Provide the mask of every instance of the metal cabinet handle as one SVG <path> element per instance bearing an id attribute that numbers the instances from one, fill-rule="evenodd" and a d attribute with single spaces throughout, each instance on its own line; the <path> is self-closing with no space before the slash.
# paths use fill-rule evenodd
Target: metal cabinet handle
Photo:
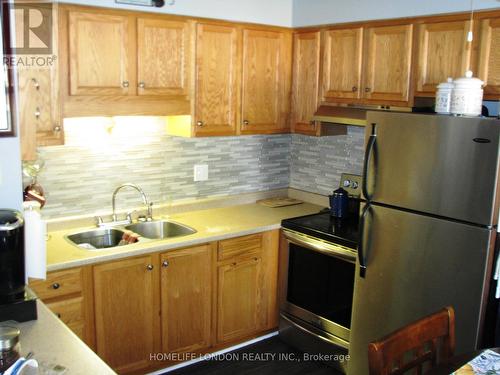
<path id="1" fill-rule="evenodd" d="M 39 90 L 40 89 L 40 85 L 37 79 L 36 78 L 32 78 L 32 82 L 36 90 Z"/>
<path id="2" fill-rule="evenodd" d="M 152 271 L 154 268 L 155 267 L 151 264 L 148 264 L 146 267 L 148 271 Z"/>
<path id="3" fill-rule="evenodd" d="M 41 115 L 41 111 L 39 107 L 36 107 L 34 114 L 36 119 L 39 119 Z"/>
<path id="4" fill-rule="evenodd" d="M 122 85 L 124 88 L 128 88 L 129 86 L 129 81 L 124 81 L 123 80 Z"/>
<path id="5" fill-rule="evenodd" d="M 168 260 L 164 260 L 162 263 L 162 267 L 166 268 L 170 265 L 169 264 Z"/>
<path id="6" fill-rule="evenodd" d="M 371 88 L 370 87 L 366 87 L 365 89 L 365 93 L 366 91 L 367 93 L 371 91 Z"/>
<path id="7" fill-rule="evenodd" d="M 202 127 L 204 125 L 203 121 L 197 121 L 196 125 L 197 123 L 197 126 Z"/>
<path id="8" fill-rule="evenodd" d="M 243 120 L 243 125 L 249 125 L 249 121 L 247 120 Z"/>
<path id="9" fill-rule="evenodd" d="M 54 283 L 53 285 L 52 283 L 52 287 L 55 291 L 56 290 L 60 288 L 60 284 L 58 283 Z"/>
<path id="10" fill-rule="evenodd" d="M 353 86 L 352 88 L 352 92 L 357 92 L 358 91 L 358 87 L 357 86 Z"/>
<path id="11" fill-rule="evenodd" d="M 53 129 L 54 132 L 57 133 L 61 131 L 62 130 L 61 126 L 57 125 L 55 125 Z"/>
<path id="12" fill-rule="evenodd" d="M 145 87 L 145 82 L 141 81 L 142 82 L 139 82 L 138 86 L 139 88 L 144 89 Z"/>

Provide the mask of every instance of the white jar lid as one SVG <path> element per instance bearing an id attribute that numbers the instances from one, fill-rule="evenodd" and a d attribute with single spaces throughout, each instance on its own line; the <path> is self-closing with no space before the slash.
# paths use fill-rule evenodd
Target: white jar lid
<path id="1" fill-rule="evenodd" d="M 447 82 L 443 82 L 438 85 L 437 88 L 438 89 L 453 89 L 455 85 L 454 86 L 453 79 L 450 77 L 448 77 L 447 80 Z"/>
<path id="2" fill-rule="evenodd" d="M 472 77 L 473 75 L 472 71 L 468 70 L 465 74 L 465 77 L 461 77 L 457 79 L 454 80 L 455 88 L 460 89 L 481 89 L 484 82 L 477 78 Z"/>

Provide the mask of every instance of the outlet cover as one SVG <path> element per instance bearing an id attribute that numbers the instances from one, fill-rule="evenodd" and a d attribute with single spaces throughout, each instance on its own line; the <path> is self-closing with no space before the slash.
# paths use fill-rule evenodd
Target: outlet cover
<path id="1" fill-rule="evenodd" d="M 208 165 L 204 164 L 202 165 L 194 165 L 194 180 L 195 182 L 200 181 L 204 181 L 208 180 Z"/>

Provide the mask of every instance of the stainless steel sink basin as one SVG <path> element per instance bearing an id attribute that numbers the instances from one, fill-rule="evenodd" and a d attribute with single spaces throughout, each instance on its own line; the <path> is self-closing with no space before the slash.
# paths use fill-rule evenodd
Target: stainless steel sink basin
<path id="1" fill-rule="evenodd" d="M 78 246 L 82 248 L 90 250 L 97 249 L 101 249 L 114 247 L 118 246 L 121 240 L 124 233 L 123 230 L 118 229 L 114 228 L 101 228 L 97 229 L 94 229 L 65 236 L 69 241 Z"/>
<path id="2" fill-rule="evenodd" d="M 175 222 L 160 220 L 155 221 L 142 222 L 129 225 L 125 227 L 125 228 L 134 232 L 138 234 L 143 237 L 151 239 L 163 239 L 182 236 L 189 235 L 197 232 L 196 230 L 190 227 Z"/>

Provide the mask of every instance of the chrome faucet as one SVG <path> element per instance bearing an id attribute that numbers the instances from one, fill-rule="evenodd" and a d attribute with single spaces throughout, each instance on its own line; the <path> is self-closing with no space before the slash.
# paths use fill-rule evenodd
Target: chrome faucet
<path id="1" fill-rule="evenodd" d="M 112 218 L 113 222 L 117 222 L 116 207 L 116 202 L 115 204 L 117 194 L 121 189 L 125 187 L 129 187 L 134 189 L 138 191 L 141 195 L 143 200 L 144 205 L 147 207 L 147 213 L 146 220 L 151 222 L 153 215 L 153 203 L 148 201 L 148 199 L 144 191 L 138 186 L 134 184 L 130 183 L 125 183 L 116 188 L 113 193 L 112 200 Z M 131 222 L 131 212 L 127 216 L 127 220 Z"/>

